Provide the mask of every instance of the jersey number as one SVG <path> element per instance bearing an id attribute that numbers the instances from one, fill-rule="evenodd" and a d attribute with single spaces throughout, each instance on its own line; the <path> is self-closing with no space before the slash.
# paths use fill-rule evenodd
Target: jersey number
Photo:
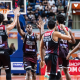
<path id="1" fill-rule="evenodd" d="M 2 36 L 0 36 L 0 44 L 2 44 Z"/>

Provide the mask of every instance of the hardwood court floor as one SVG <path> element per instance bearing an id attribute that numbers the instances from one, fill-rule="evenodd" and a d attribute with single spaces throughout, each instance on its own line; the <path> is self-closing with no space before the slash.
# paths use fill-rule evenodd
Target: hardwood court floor
<path id="1" fill-rule="evenodd" d="M 26 76 L 22 76 L 18 75 L 20 76 L 12 76 L 12 80 L 26 80 L 25 77 Z M 43 76 L 36 76 L 36 80 L 49 80 Z M 80 76 L 78 74 L 77 76 L 75 75 L 76 76 L 71 76 L 71 80 L 80 80 Z M 5 75 L 1 75 L 3 76 L 0 76 L 0 80 L 6 80 L 6 76 Z M 63 80 L 66 80 L 65 77 L 66 76 L 63 76 Z"/>

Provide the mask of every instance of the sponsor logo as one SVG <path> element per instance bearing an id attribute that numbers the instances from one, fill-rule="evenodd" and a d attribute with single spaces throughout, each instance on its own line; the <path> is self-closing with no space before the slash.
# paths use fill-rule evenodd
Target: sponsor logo
<path id="1" fill-rule="evenodd" d="M 24 66 L 23 62 L 11 62 L 11 70 L 24 70 Z"/>
<path id="2" fill-rule="evenodd" d="M 77 5 L 79 4 L 74 4 L 75 7 L 79 6 Z"/>
<path id="3" fill-rule="evenodd" d="M 13 67 L 23 67 L 23 63 L 13 63 Z"/>
<path id="4" fill-rule="evenodd" d="M 17 34 L 10 33 L 9 36 L 10 37 L 14 38 L 17 37 Z"/>

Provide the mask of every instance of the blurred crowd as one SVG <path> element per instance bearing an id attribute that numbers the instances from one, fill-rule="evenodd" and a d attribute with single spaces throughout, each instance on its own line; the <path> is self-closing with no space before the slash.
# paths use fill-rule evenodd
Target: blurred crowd
<path id="1" fill-rule="evenodd" d="M 39 1 L 41 0 L 36 0 L 36 3 L 32 3 L 28 2 L 26 3 L 27 7 L 27 15 L 24 16 L 26 21 L 26 24 L 29 23 L 33 25 L 35 29 L 36 27 L 36 23 L 40 17 L 42 18 L 45 23 L 44 28 L 47 29 L 47 24 L 49 19 L 52 18 L 54 18 L 52 19 L 56 21 L 56 16 L 57 14 L 61 14 L 65 16 L 66 17 L 67 8 L 68 4 L 68 1 L 66 0 L 47 0 Z"/>
<path id="2" fill-rule="evenodd" d="M 57 14 L 61 14 L 65 16 L 65 21 L 67 16 L 68 1 L 69 0 L 36 0 L 33 2 L 29 1 L 31 0 L 26 0 L 27 14 L 25 15 L 24 16 L 26 24 L 32 24 L 33 28 L 37 29 L 35 28 L 37 28 L 36 24 L 40 17 L 41 18 L 42 18 L 45 23 L 44 28 L 47 29 L 48 21 L 48 20 L 52 18 L 55 22 L 56 20 L 56 18 Z M 5 2 L 1 2 L 0 4 L 0 8 L 6 8 L 4 7 L 9 8 L 10 7 L 10 3 L 6 2 L 5 4 Z M 68 25 L 69 28 L 72 29 L 72 21 L 71 16 L 69 16 Z M 8 17 L 8 24 L 12 22 L 13 20 L 13 18 Z M 19 1 L 19 5 L 21 5 L 21 7 L 25 6 L 23 5 L 24 1 L 22 2 L 20 2 L 21 0 Z M 14 0 L 13 3 L 14 5 Z M 23 9 L 25 8 L 20 8 Z"/>
<path id="3" fill-rule="evenodd" d="M 10 4 L 10 2 L 0 2 L 0 9 L 11 9 Z"/>

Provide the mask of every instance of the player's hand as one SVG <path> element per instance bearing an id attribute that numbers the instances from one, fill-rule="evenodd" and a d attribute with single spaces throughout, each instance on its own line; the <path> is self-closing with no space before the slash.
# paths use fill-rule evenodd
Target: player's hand
<path id="1" fill-rule="evenodd" d="M 66 58 L 66 60 L 70 60 L 69 59 L 71 55 L 69 53 Z"/>
<path id="2" fill-rule="evenodd" d="M 65 27 L 65 25 L 64 24 L 60 24 L 61 29 L 64 29 Z"/>
<path id="3" fill-rule="evenodd" d="M 43 25 L 45 24 L 42 19 L 41 17 L 38 22 L 37 24 L 36 22 L 37 27 L 40 29 L 45 26 Z"/>
<path id="4" fill-rule="evenodd" d="M 18 6 L 13 12 L 14 12 L 14 15 L 19 16 L 20 16 L 20 11 L 19 13 L 20 9 Z"/>
<path id="5" fill-rule="evenodd" d="M 40 67 L 43 68 L 45 64 L 45 62 L 43 61 L 40 62 Z"/>

